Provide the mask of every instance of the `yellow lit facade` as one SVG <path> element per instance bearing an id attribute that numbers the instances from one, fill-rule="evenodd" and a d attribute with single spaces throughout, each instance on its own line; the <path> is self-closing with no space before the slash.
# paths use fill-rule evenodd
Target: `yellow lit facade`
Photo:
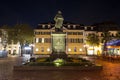
<path id="1" fill-rule="evenodd" d="M 63 51 L 67 54 L 86 54 L 86 53 L 84 45 L 84 31 L 82 26 L 78 24 L 63 24 L 62 30 L 64 34 L 65 40 L 64 39 L 65 47 L 65 51 Z M 35 37 L 34 38 L 34 54 L 51 54 L 53 51 L 53 40 L 54 42 L 52 35 L 54 35 L 55 31 L 55 29 L 54 24 L 50 24 L 51 23 L 47 24 L 39 24 L 37 28 L 37 29 L 34 30 Z M 59 34 L 58 34 L 59 36 L 61 35 Z"/>

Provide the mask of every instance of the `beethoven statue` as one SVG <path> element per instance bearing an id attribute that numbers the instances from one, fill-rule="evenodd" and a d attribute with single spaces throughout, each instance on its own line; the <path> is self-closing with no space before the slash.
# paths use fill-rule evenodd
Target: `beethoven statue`
<path id="1" fill-rule="evenodd" d="M 63 23 L 64 17 L 63 19 L 62 13 L 63 12 L 59 11 L 58 12 L 54 18 L 55 24 L 55 29 L 56 27 L 57 31 L 61 31 L 61 28 Z"/>

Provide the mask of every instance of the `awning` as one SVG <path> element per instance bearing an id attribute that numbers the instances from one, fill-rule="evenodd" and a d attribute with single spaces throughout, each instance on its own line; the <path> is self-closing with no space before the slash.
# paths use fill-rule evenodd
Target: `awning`
<path id="1" fill-rule="evenodd" d="M 107 41 L 107 46 L 120 46 L 120 40 L 113 40 L 108 42 Z"/>

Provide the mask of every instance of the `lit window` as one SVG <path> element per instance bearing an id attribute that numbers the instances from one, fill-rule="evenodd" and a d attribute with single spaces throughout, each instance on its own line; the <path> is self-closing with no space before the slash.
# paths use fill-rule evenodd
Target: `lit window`
<path id="1" fill-rule="evenodd" d="M 36 47 L 35 51 L 39 51 L 38 47 L 37 49 Z"/>
<path id="2" fill-rule="evenodd" d="M 42 25 L 42 28 L 45 28 L 45 25 Z"/>
<path id="3" fill-rule="evenodd" d="M 70 25 L 68 25 L 68 28 L 70 28 Z"/>
<path id="4" fill-rule="evenodd" d="M 93 27 L 91 27 L 91 30 L 93 30 Z"/>
<path id="5" fill-rule="evenodd" d="M 71 50 L 69 47 L 68 51 L 70 52 Z"/>
<path id="6" fill-rule="evenodd" d="M 0 37 L 0 42 L 2 42 L 1 38 Z"/>
<path id="7" fill-rule="evenodd" d="M 44 38 L 42 38 L 42 43 L 44 43 Z"/>
<path id="8" fill-rule="evenodd" d="M 83 32 L 78 32 L 78 35 L 83 35 Z"/>
<path id="9" fill-rule="evenodd" d="M 48 29 L 49 28 L 52 26 L 48 25 Z"/>
<path id="10" fill-rule="evenodd" d="M 76 28 L 76 25 L 73 25 L 73 28 Z"/>
<path id="11" fill-rule="evenodd" d="M 87 29 L 87 27 L 83 27 L 85 28 L 86 31 Z"/>
<path id="12" fill-rule="evenodd" d="M 39 38 L 36 38 L 36 43 L 40 42 L 39 41 Z"/>

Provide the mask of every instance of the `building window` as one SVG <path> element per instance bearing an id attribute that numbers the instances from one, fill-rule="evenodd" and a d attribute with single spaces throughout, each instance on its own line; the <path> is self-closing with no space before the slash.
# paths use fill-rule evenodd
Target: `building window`
<path id="1" fill-rule="evenodd" d="M 73 32 L 73 35 L 77 35 L 77 32 Z"/>
<path id="2" fill-rule="evenodd" d="M 48 38 L 48 42 L 51 43 L 51 38 Z"/>
<path id="3" fill-rule="evenodd" d="M 45 28 L 45 25 L 42 25 L 42 28 Z"/>
<path id="4" fill-rule="evenodd" d="M 42 43 L 42 39 L 40 37 L 39 39 L 39 43 Z"/>
<path id="5" fill-rule="evenodd" d="M 38 32 L 38 36 L 39 35 L 42 33 Z"/>
<path id="6" fill-rule="evenodd" d="M 76 27 L 76 25 L 73 25 L 74 30 Z"/>
<path id="7" fill-rule="evenodd" d="M 86 31 L 87 29 L 87 27 L 83 27 L 85 28 Z"/>
<path id="8" fill-rule="evenodd" d="M 91 30 L 93 30 L 93 27 L 91 27 Z"/>
<path id="9" fill-rule="evenodd" d="M 83 39 L 78 39 L 78 43 L 83 43 Z"/>
<path id="10" fill-rule="evenodd" d="M 36 43 L 40 42 L 39 41 L 39 38 L 36 38 Z"/>
<path id="11" fill-rule="evenodd" d="M 42 38 L 42 43 L 44 43 L 44 38 Z"/>
<path id="12" fill-rule="evenodd" d="M 50 35 L 50 32 L 46 32 L 47 35 Z"/>
<path id="13" fill-rule="evenodd" d="M 0 37 L 0 42 L 2 42 L 2 39 Z"/>
<path id="14" fill-rule="evenodd" d="M 83 35 L 83 32 L 78 32 L 78 35 Z"/>
<path id="15" fill-rule="evenodd" d="M 68 28 L 70 28 L 70 25 L 68 25 Z"/>
<path id="16" fill-rule="evenodd" d="M 72 32 L 68 32 L 68 35 L 72 35 Z"/>
<path id="17" fill-rule="evenodd" d="M 46 44 L 48 42 L 47 38 L 45 38 L 44 41 Z"/>
<path id="18" fill-rule="evenodd" d="M 52 27 L 50 26 L 52 25 L 48 25 L 48 28 Z"/>
<path id="19" fill-rule="evenodd" d="M 50 38 L 45 38 L 44 41 L 46 43 L 50 43 Z"/>
<path id="20" fill-rule="evenodd" d="M 114 37 L 114 34 L 112 32 L 111 36 Z"/>
<path id="21" fill-rule="evenodd" d="M 102 32 L 101 35 L 102 38 L 104 36 Z"/>
<path id="22" fill-rule="evenodd" d="M 74 39 L 70 39 L 73 41 L 70 43 L 74 43 Z"/>
<path id="23" fill-rule="evenodd" d="M 34 32 L 35 35 L 39 35 L 41 33 L 38 32 Z"/>
<path id="24" fill-rule="evenodd" d="M 75 38 L 74 41 L 75 44 L 77 42 Z"/>
<path id="25" fill-rule="evenodd" d="M 45 35 L 45 32 L 41 32 L 42 35 Z"/>

